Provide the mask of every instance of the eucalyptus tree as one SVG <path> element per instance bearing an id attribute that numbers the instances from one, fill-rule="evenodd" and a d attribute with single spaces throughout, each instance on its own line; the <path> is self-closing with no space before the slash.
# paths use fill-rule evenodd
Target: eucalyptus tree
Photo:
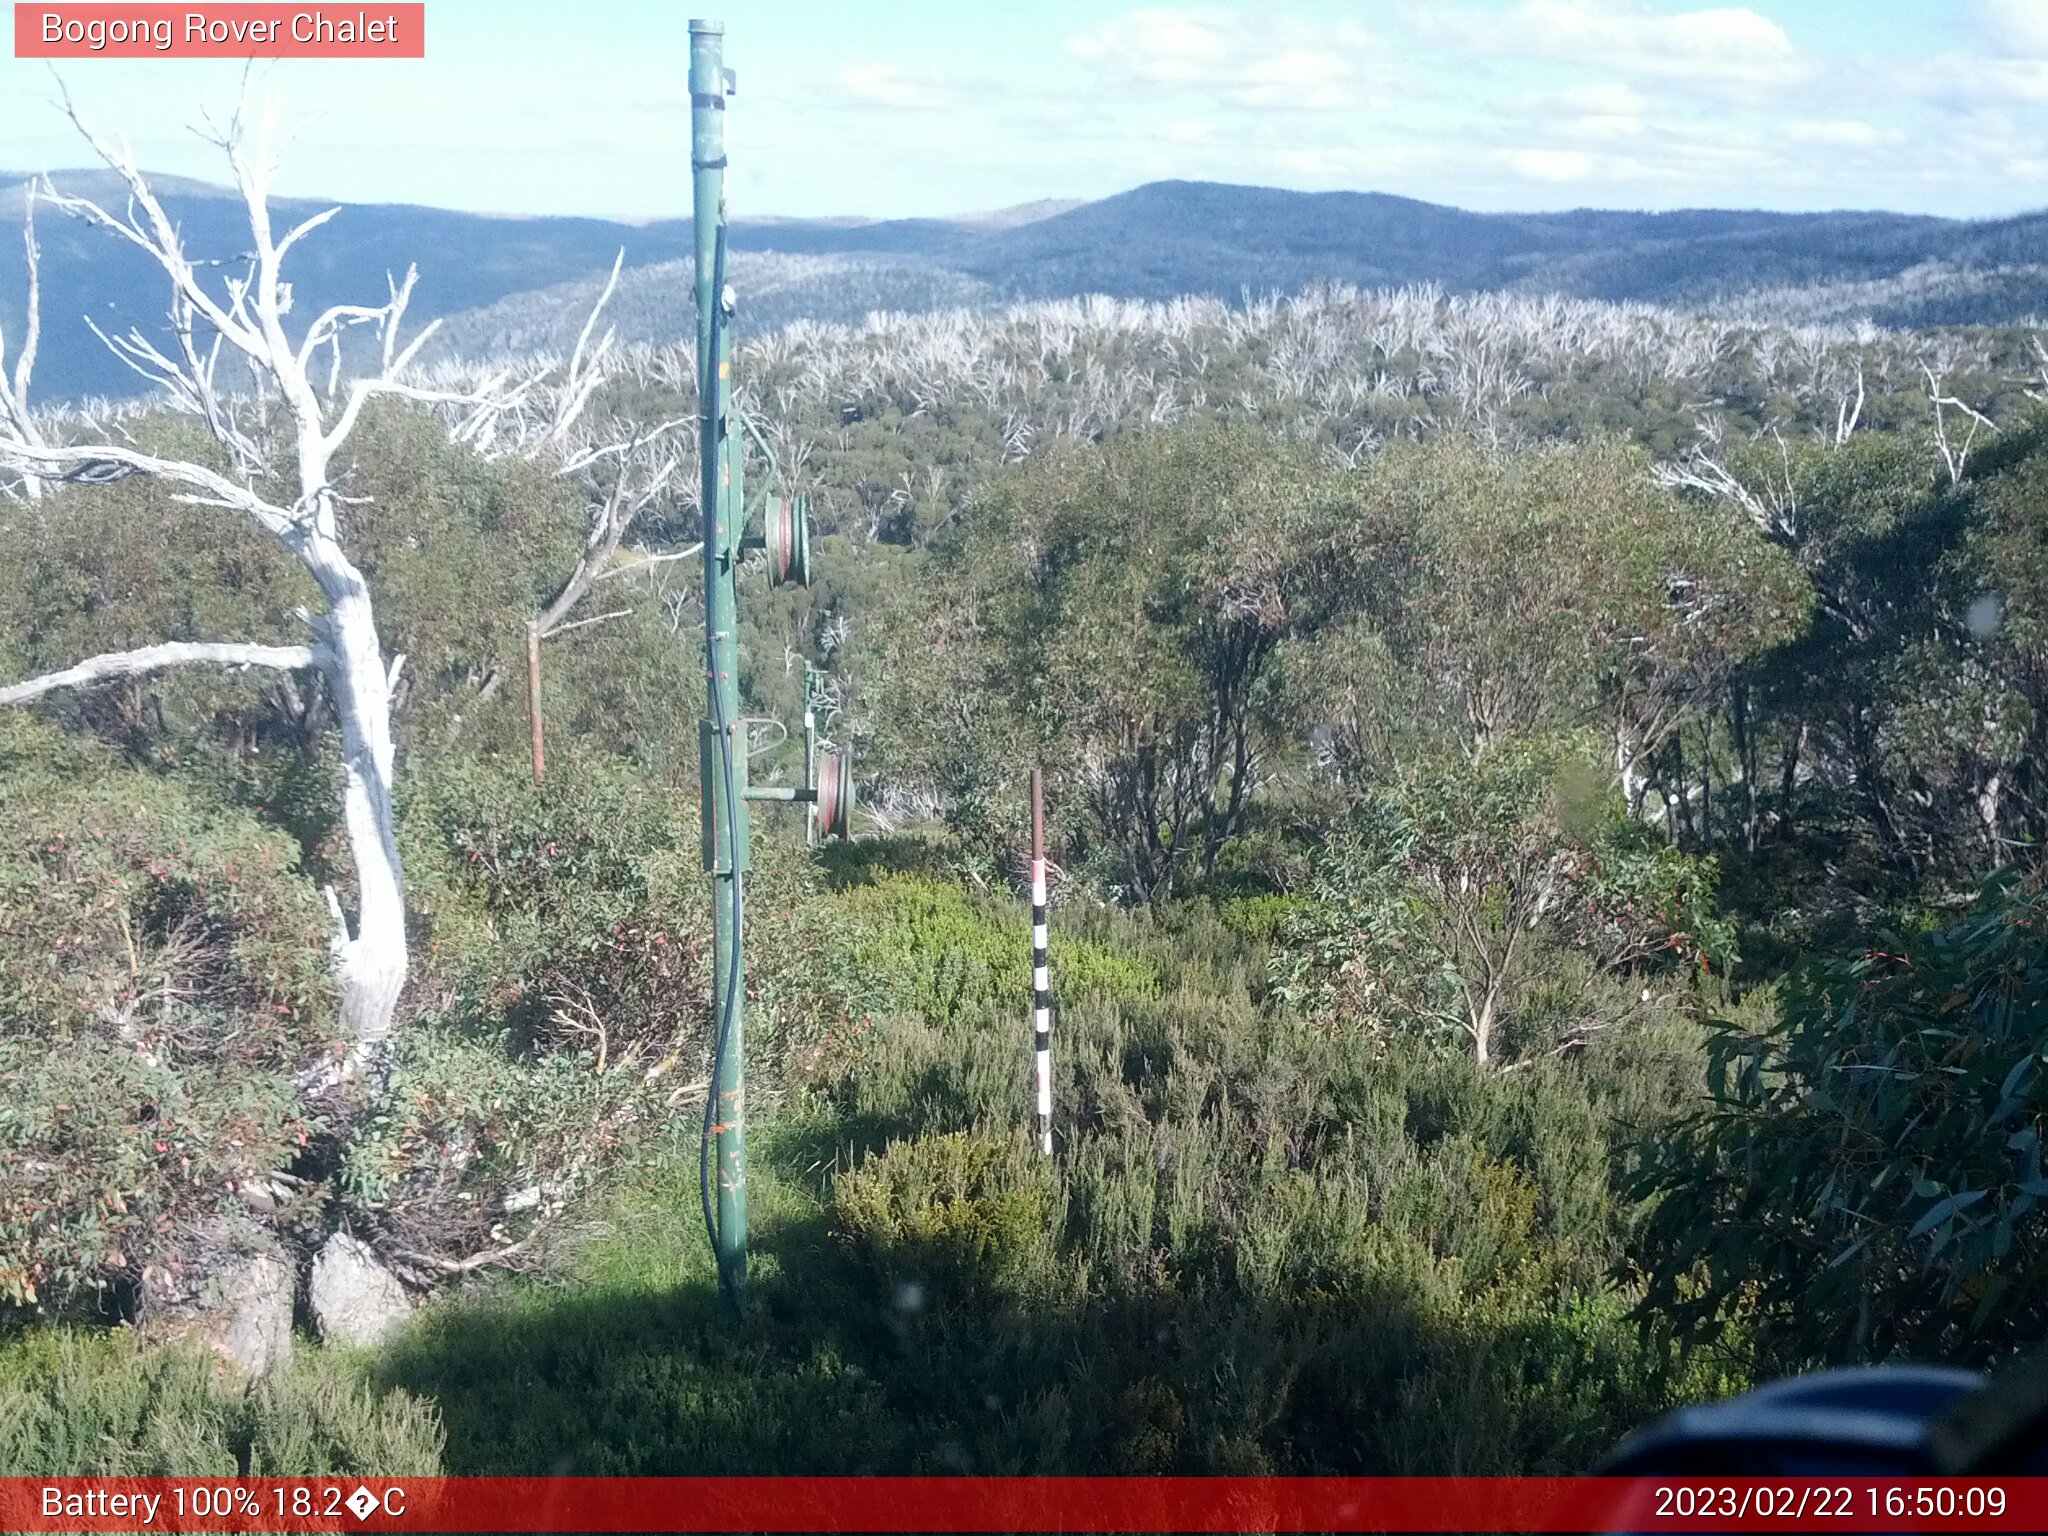
<path id="1" fill-rule="evenodd" d="M 1644 1306 L 1695 1339 L 1730 1317 L 1774 1369 L 1798 1369 L 1814 1361 L 1917 1355 L 1983 1362 L 2035 1343 L 2048 1323 L 2048 1200 L 2041 1129 L 2048 1116 L 2048 1078 L 2040 1071 L 2048 1032 L 2048 908 L 2038 880 L 1992 883 L 1973 907 L 1935 931 L 1862 933 L 1852 954 L 1807 960 L 1781 986 L 1778 1018 L 1718 1020 L 1709 1044 L 1710 1100 L 1647 1143 L 1631 1194 L 1644 1199 Z"/>
<path id="2" fill-rule="evenodd" d="M 1151 900 L 1188 876 L 1212 873 L 1225 846 L 1245 829 L 1254 793 L 1296 733 L 1279 704 L 1281 654 L 1336 616 L 1356 583 L 1370 540 L 1350 501 L 1354 480 L 1305 449 L 1243 430 L 1202 425 L 1122 433 L 1097 449 L 1049 448 L 997 478 L 933 547 L 916 599 L 896 622 L 895 715 L 917 725 L 882 744 L 906 775 L 956 792 L 956 819 L 971 820 L 1031 760 L 1045 763 L 1053 802 L 1071 808 L 1068 856 L 1092 860 L 1098 873 L 1129 900 Z"/>
<path id="3" fill-rule="evenodd" d="M 1299 901 L 1284 922 L 1270 963 L 1278 997 L 1346 1027 L 1460 1035 L 1481 1067 L 1503 1060 L 1503 1036 L 1522 1021 L 1545 981 L 1565 975 L 1574 982 L 1577 1015 L 1561 1034 L 1537 1047 L 1568 1052 L 1654 1003 L 1668 973 L 1722 964 L 1733 946 L 1730 928 L 1714 915 L 1715 877 L 1712 864 L 1665 845 L 1653 832 L 1627 819 L 1597 764 L 1597 738 L 1577 731 L 1515 736 L 1476 760 L 1456 753 L 1404 762 L 1332 827 L 1315 851 Z"/>
<path id="4" fill-rule="evenodd" d="M 1805 587 L 1795 564 L 1724 507 L 1689 507 L 1653 481 L 1647 458 L 1616 440 L 1509 450 L 1448 434 L 1426 444 L 1392 446 L 1362 472 L 1360 495 L 1376 533 L 1378 558 L 1353 597 L 1359 621 L 1330 632 L 1339 653 L 1318 657 L 1314 673 L 1338 764 L 1367 779 L 1387 772 L 1392 710 L 1405 720 L 1404 736 L 1425 750 L 1452 750 L 1474 761 L 1531 734 L 1599 725 L 1632 811 L 1640 811 L 1651 781 L 1646 768 L 1684 725 L 1715 707 L 1734 667 L 1796 633 L 1807 609 Z"/>

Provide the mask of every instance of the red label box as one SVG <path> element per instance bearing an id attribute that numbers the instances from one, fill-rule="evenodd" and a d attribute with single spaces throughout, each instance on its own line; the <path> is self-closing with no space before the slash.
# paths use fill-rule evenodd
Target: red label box
<path id="1" fill-rule="evenodd" d="M 191 5 L 23 3 L 14 4 L 14 51 L 16 58 L 424 58 L 425 3 L 312 4 L 220 3 Z"/>

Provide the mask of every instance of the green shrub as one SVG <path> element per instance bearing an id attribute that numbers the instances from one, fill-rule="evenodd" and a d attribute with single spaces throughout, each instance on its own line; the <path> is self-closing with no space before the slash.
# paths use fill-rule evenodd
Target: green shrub
<path id="1" fill-rule="evenodd" d="M 564 1210 L 620 1168 L 692 1148 L 709 1050 L 710 884 L 702 868 L 696 805 L 623 760 L 572 749 L 557 753 L 540 787 L 520 760 L 461 759 L 421 772 L 405 804 L 404 836 L 418 942 L 409 1018 L 396 1038 L 393 1070 L 342 1153 L 339 1187 L 367 1222 L 412 1251 L 462 1258 Z M 858 1036 L 856 980 L 806 862 L 766 827 L 754 837 L 755 867 L 747 882 L 748 1026 L 752 1102 L 771 1105 L 784 1085 Z M 509 1194 L 524 1216 L 503 1209 Z"/>
<path id="2" fill-rule="evenodd" d="M 422 917 L 415 996 L 424 1007 L 493 1029 L 509 1025 L 523 1047 L 602 1054 L 606 1063 L 692 1061 L 707 1045 L 711 922 L 709 878 L 703 870 L 697 802 L 623 760 L 569 750 L 551 760 L 547 782 L 535 787 L 523 762 L 498 759 L 459 761 L 421 774 L 407 799 L 405 833 L 412 898 Z M 770 1068 L 832 1028 L 845 1026 L 856 1006 L 856 978 L 807 861 L 771 828 L 762 827 L 753 839 L 754 865 L 746 884 L 750 1047 Z"/>
<path id="3" fill-rule="evenodd" d="M 151 990 L 177 997 L 203 996 L 204 1005 L 236 1015 L 264 1015 L 267 1027 L 249 1032 L 217 1026 L 209 1045 L 255 1064 L 277 1065 L 319 1038 L 333 995 L 324 945 L 330 931 L 317 895 L 298 872 L 297 849 L 253 816 L 213 805 L 173 780 L 120 766 L 116 757 L 11 712 L 0 716 L 0 939 L 7 960 L 0 972 L 0 1019 L 33 1020 L 51 1036 L 104 1026 L 108 1013 L 147 1006 Z"/>
<path id="4" fill-rule="evenodd" d="M 327 921 L 290 842 L 246 812 L 205 804 L 177 782 L 116 765 L 106 753 L 10 714 L 0 717 L 0 1153 L 9 1171 L 0 1184 L 0 1304 L 62 1306 L 141 1266 L 182 1224 L 210 1212 L 241 1179 L 284 1164 L 314 1128 L 293 1095 L 291 1076 L 331 1044 L 334 1027 Z"/>
<path id="5" fill-rule="evenodd" d="M 374 1391 L 337 1358 L 314 1352 L 246 1387 L 225 1377 L 215 1356 L 193 1347 L 146 1348 L 126 1331 L 94 1334 L 49 1330 L 0 1344 L 0 1466 L 16 1476 L 439 1476 L 443 1435 L 434 1406 L 404 1391 Z"/>
<path id="6" fill-rule="evenodd" d="M 709 981 L 709 903 L 695 833 L 670 795 L 623 764 L 563 752 L 540 787 L 512 761 L 456 762 L 418 776 L 405 807 L 411 897 L 421 913 L 417 998 L 437 1011 L 514 1027 L 526 1046 L 581 1047 L 607 1058 L 645 1055 L 650 1065 L 702 1029 Z"/>
<path id="7" fill-rule="evenodd" d="M 854 956 L 878 977 L 888 1006 L 936 1024 L 961 1019 L 987 1008 L 1014 1010 L 1029 1008 L 1031 963 L 1029 911 L 1020 904 L 980 903 L 959 887 L 922 876 L 888 875 L 843 895 L 840 904 L 854 936 Z M 1158 990 L 1158 973 L 1145 959 L 1062 930 L 1056 930 L 1052 943 L 1053 987 L 1057 999 L 1150 995 Z"/>
<path id="8" fill-rule="evenodd" d="M 418 1017 L 396 1038 L 389 1073 L 375 1098 L 354 1121 L 337 1168 L 336 1184 L 356 1218 L 414 1254 L 462 1258 L 509 1240 L 508 1223 L 522 1235 L 569 1207 L 623 1166 L 673 1154 L 690 1140 L 696 1117 L 665 1103 L 671 1084 L 637 1070 L 597 1072 L 590 1053 L 535 1053 L 514 1048 L 507 1039 L 478 1036 L 443 1018 Z"/>
<path id="9" fill-rule="evenodd" d="M 942 1301 L 1012 1290 L 1029 1283 L 1049 1257 L 1056 1214 L 1054 1185 L 1044 1159 L 1015 1141 L 969 1133 L 953 1133 L 894 1143 L 833 1180 L 833 1217 L 845 1242 L 890 1280 L 929 1286 Z"/>
<path id="10" fill-rule="evenodd" d="M 1232 897 L 1219 905 L 1218 916 L 1231 930 L 1256 943 L 1270 944 L 1282 935 L 1289 923 L 1299 915 L 1306 903 L 1303 898 L 1273 893 Z"/>

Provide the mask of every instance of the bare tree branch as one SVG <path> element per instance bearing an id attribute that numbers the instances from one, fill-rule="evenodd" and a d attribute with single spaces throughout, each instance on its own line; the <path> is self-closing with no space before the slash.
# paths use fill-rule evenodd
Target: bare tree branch
<path id="1" fill-rule="evenodd" d="M 278 646 L 240 643 L 168 642 L 124 652 L 104 654 L 59 671 L 0 688 L 0 706 L 23 703 L 59 689 L 90 685 L 119 677 L 139 675 L 185 664 L 200 663 L 299 670 L 320 664 L 321 659 L 312 646 Z"/>
<path id="2" fill-rule="evenodd" d="M 139 472 L 193 487 L 204 495 L 188 499 L 243 511 L 266 532 L 290 544 L 297 535 L 292 512 L 271 503 L 204 466 L 160 457 L 116 444 L 48 445 L 12 439 L 0 434 L 0 466 L 43 475 L 51 480 L 103 483 Z"/>
<path id="3" fill-rule="evenodd" d="M 703 547 L 701 541 L 682 550 L 652 554 L 608 568 L 597 573 L 592 579 L 593 584 L 667 563 L 694 558 L 701 554 Z"/>
<path id="4" fill-rule="evenodd" d="M 598 579 L 611 573 L 612 562 L 620 545 L 640 513 L 653 503 L 676 473 L 680 462 L 673 453 L 650 454 L 648 450 L 667 424 L 651 433 L 636 434 L 621 448 L 618 475 L 605 499 L 593 508 L 591 526 L 583 553 L 567 580 L 537 622 L 542 638 L 565 627 L 564 620 Z"/>
<path id="5" fill-rule="evenodd" d="M 606 612 L 567 623 L 561 624 L 545 633 L 544 638 L 566 633 L 574 630 L 604 622 L 611 619 L 630 615 L 634 610 L 629 607 Z"/>
<path id="6" fill-rule="evenodd" d="M 1780 479 L 1752 486 L 1730 471 L 1714 451 L 1722 441 L 1720 424 L 1710 419 L 1701 423 L 1702 442 L 1694 446 L 1682 459 L 1654 464 L 1652 471 L 1655 482 L 1668 489 L 1689 489 L 1732 502 L 1751 518 L 1760 531 L 1784 545 L 1797 544 L 1800 535 L 1798 497 L 1792 481 L 1789 448 L 1775 426 L 1771 429 L 1778 440 L 1782 472 Z"/>
<path id="7" fill-rule="evenodd" d="M 1853 406 L 1845 391 L 1837 397 L 1837 421 L 1833 443 L 1838 447 L 1847 442 L 1857 426 L 1865 404 L 1865 386 L 1864 369 L 1859 362 L 1856 372 Z"/>

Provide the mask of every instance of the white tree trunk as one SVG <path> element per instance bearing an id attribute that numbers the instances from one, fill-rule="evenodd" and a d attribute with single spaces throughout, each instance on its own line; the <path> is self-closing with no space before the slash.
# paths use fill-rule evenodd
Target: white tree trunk
<path id="1" fill-rule="evenodd" d="M 318 619 L 329 680 L 341 728 L 344 777 L 344 822 L 357 879 L 358 910 L 353 934 L 342 933 L 337 944 L 338 971 L 343 991 L 341 1019 L 353 1061 L 359 1062 L 388 1039 L 409 966 L 402 863 L 395 836 L 394 797 L 395 768 L 390 706 L 392 674 L 381 650 L 370 593 L 360 572 L 333 540 L 315 535 L 301 556 L 323 588 L 330 610 Z"/>
<path id="2" fill-rule="evenodd" d="M 1639 754 L 1625 730 L 1618 730 L 1615 737 L 1617 772 L 1630 819 L 1639 819 L 1648 787 L 1648 779 L 1638 766 Z"/>
<path id="3" fill-rule="evenodd" d="M 1977 810 L 1984 833 L 1991 864 L 1995 868 L 2004 861 L 2004 847 L 2000 839 L 2000 819 L 2002 784 L 2002 774 L 1994 771 L 1980 789 L 1976 797 Z"/>
<path id="4" fill-rule="evenodd" d="M 0 706 L 22 703 L 63 688 L 89 685 L 115 677 L 134 676 L 191 663 L 215 663 L 237 666 L 259 665 L 287 670 L 314 666 L 319 661 L 311 647 L 236 643 L 168 642 L 121 653 L 111 653 L 20 683 L 0 687 Z"/>
<path id="5" fill-rule="evenodd" d="M 1474 1062 L 1481 1068 L 1487 1068 L 1491 1062 L 1491 1041 L 1496 1005 L 1496 993 L 1490 986 L 1480 1007 L 1470 1021 L 1468 1031 L 1474 1043 Z"/>

